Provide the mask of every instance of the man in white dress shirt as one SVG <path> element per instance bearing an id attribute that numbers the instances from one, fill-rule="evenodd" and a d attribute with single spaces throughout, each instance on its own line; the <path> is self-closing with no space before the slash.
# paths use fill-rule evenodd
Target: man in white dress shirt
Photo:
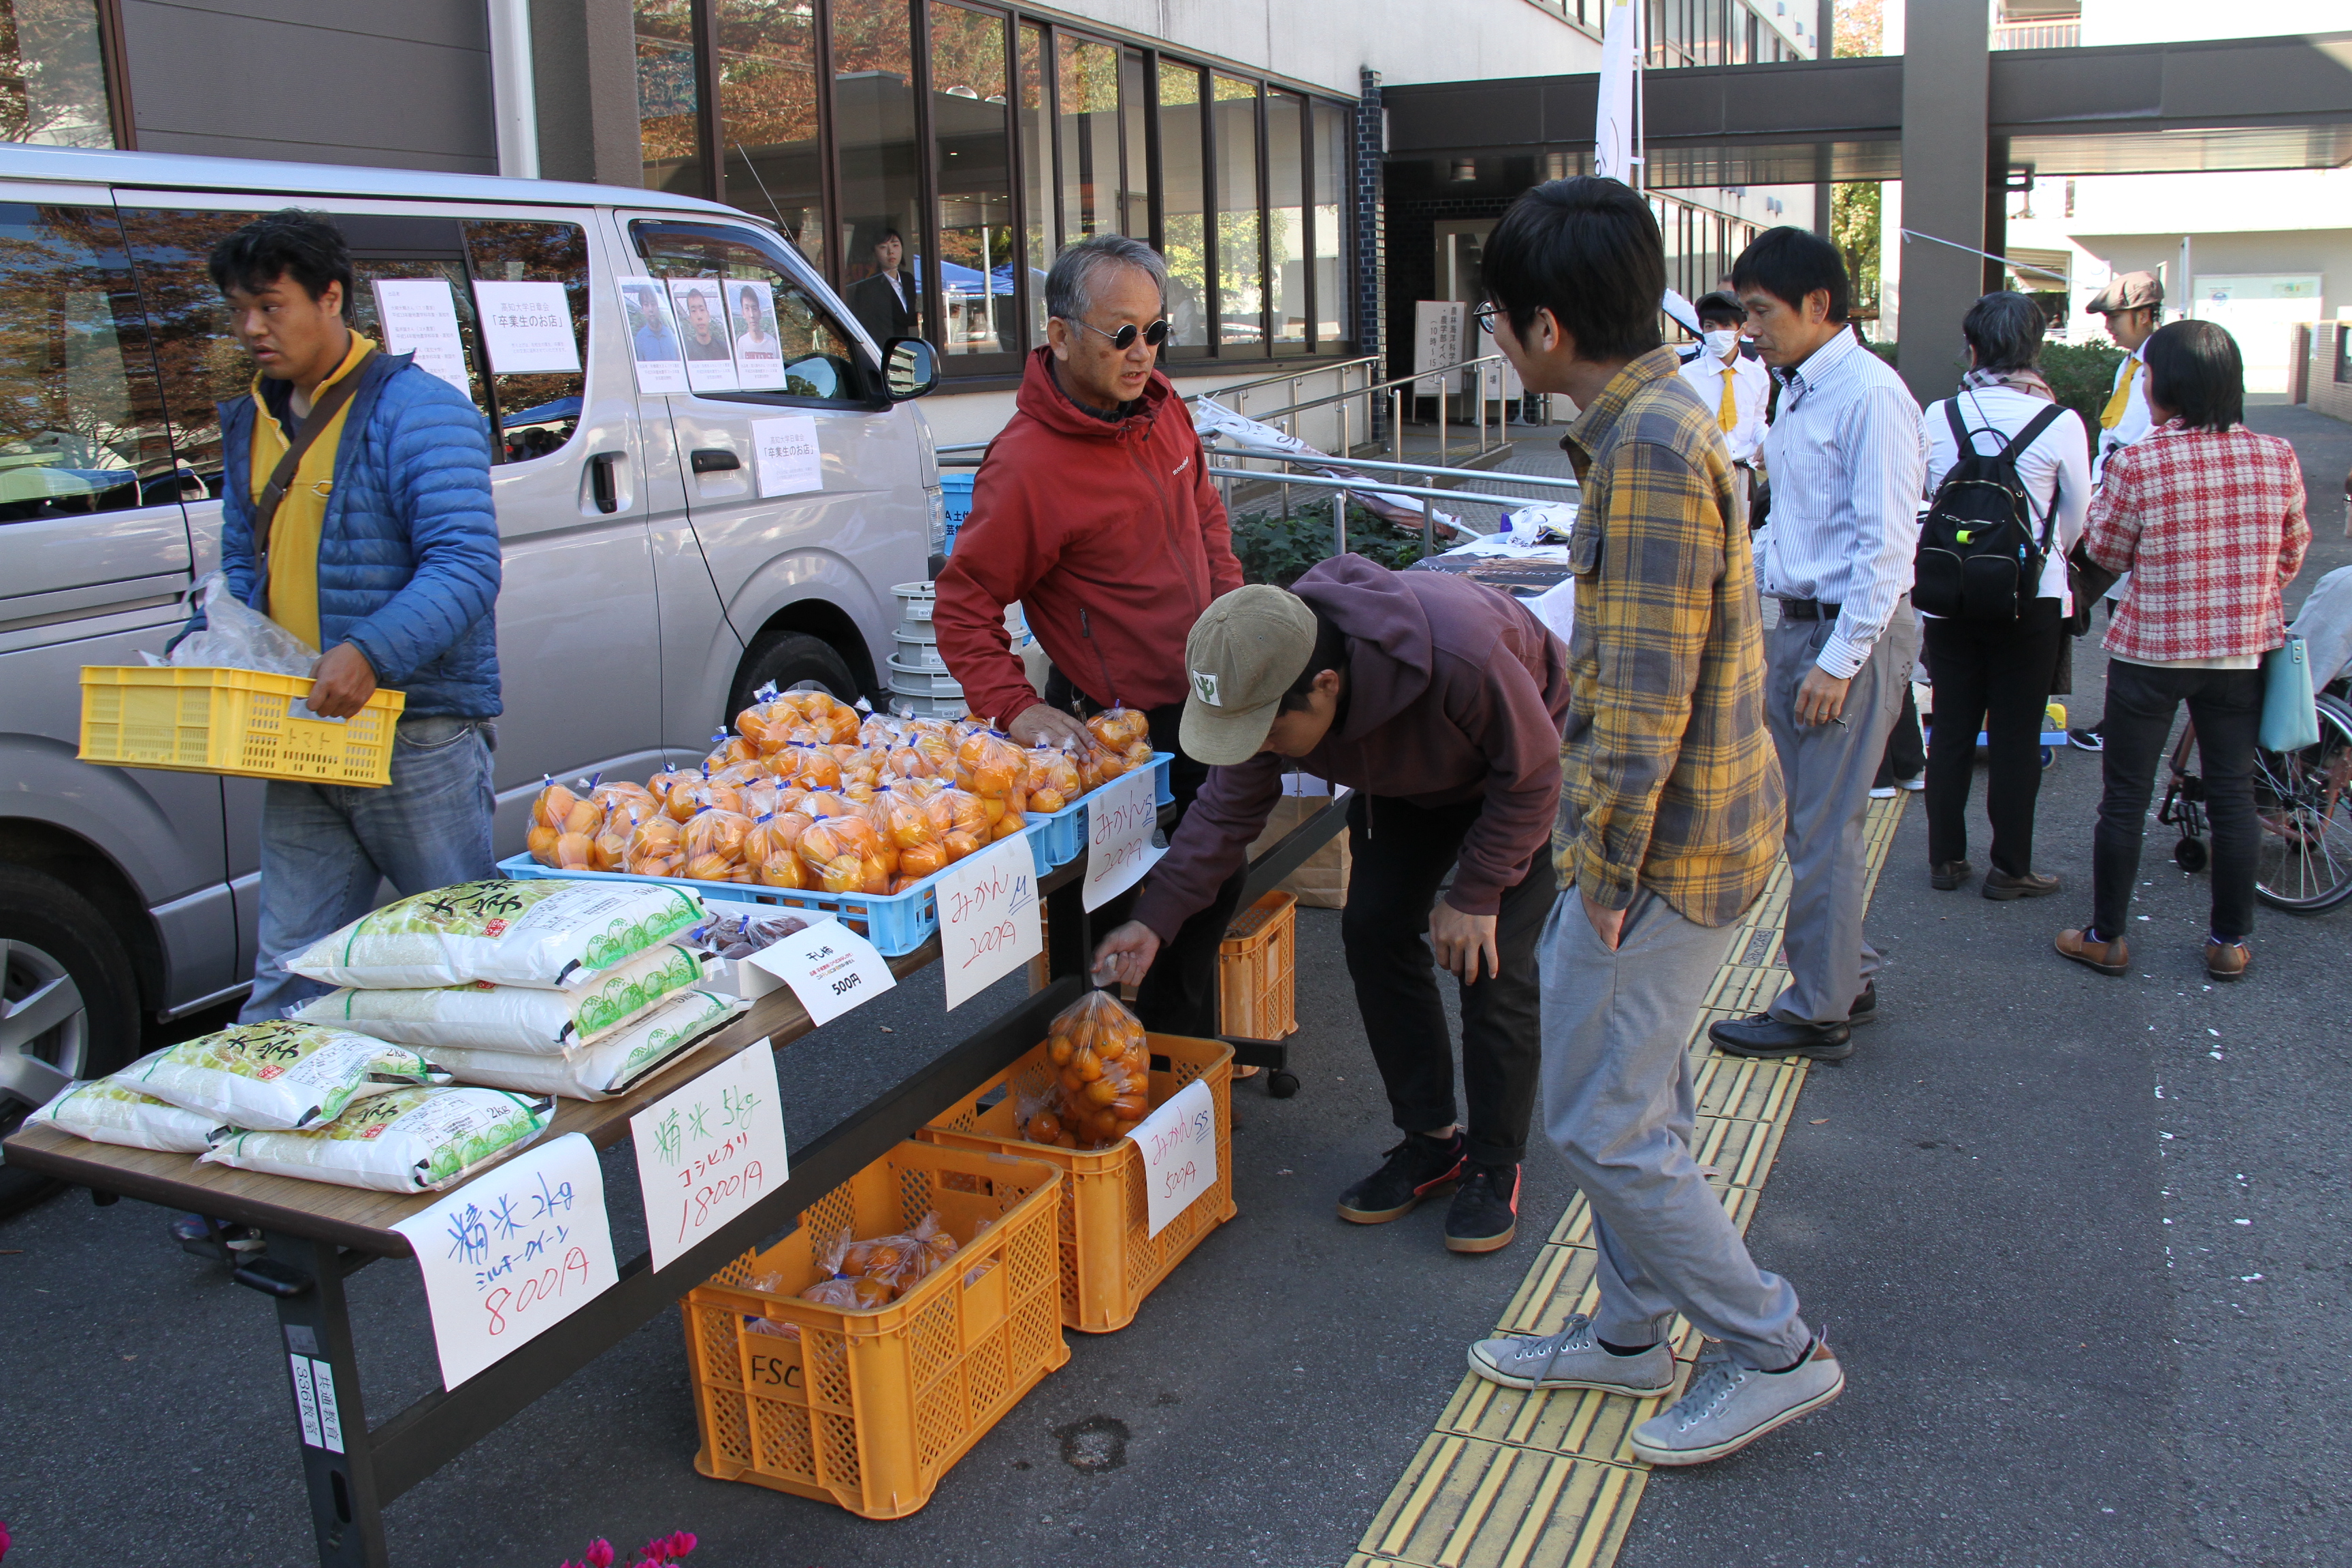
<path id="1" fill-rule="evenodd" d="M 2136 271 L 2116 276 L 2086 307 L 2086 313 L 2103 316 L 2109 335 L 2127 354 L 2116 369 L 2110 396 L 2101 413 L 2091 479 L 2095 487 L 2112 453 L 2140 440 L 2153 426 L 2147 397 L 2144 348 L 2161 321 L 2164 296 L 2160 280 L 2147 271 Z M 2072 728 L 2068 732 L 2071 742 L 2081 749 L 2098 751 L 2104 749 L 2100 726 Z M 2129 583 L 2128 574 L 2117 579 L 2105 594 L 2111 616 Z"/>
<path id="2" fill-rule="evenodd" d="M 1760 593 L 1780 601 L 1780 623 L 1766 632 L 1766 715 L 1783 772 L 1791 888 L 1782 945 L 1790 981 L 1767 1013 L 1710 1026 L 1714 1044 L 1731 1054 L 1835 1059 L 1852 1054 L 1851 1026 L 1874 1017 L 1879 955 L 1863 937 L 1867 868 L 1863 828 L 1870 790 L 1916 658 L 1919 631 L 1910 602 L 1923 477 L 1918 405 L 1893 371 L 1847 325 L 1849 282 L 1842 253 L 1820 237 L 1786 226 L 1769 231 L 1742 252 L 1732 272 L 1752 340 L 1781 384 L 1778 412 L 1762 448 L 1774 489 L 1770 525 L 1758 539 Z"/>
<path id="3" fill-rule="evenodd" d="M 1748 510 L 1765 432 L 1771 378 L 1761 359 L 1743 352 L 1739 337 L 1746 312 L 1733 295 L 1717 290 L 1700 298 L 1694 306 L 1704 333 L 1701 346 L 1684 360 L 1679 373 L 1708 409 L 1713 410 L 1740 481 L 1735 491 L 1742 524 L 1748 521 Z"/>

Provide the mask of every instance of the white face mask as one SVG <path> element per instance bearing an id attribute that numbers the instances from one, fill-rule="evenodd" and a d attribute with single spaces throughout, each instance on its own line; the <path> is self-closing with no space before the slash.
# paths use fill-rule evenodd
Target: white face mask
<path id="1" fill-rule="evenodd" d="M 1703 337 L 1706 352 L 1714 358 L 1724 359 L 1733 353 L 1739 335 L 1736 330 L 1717 330 L 1706 332 Z"/>

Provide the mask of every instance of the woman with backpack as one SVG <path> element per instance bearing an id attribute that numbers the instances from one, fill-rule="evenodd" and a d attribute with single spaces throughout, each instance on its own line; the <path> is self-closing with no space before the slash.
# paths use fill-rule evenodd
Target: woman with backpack
<path id="1" fill-rule="evenodd" d="M 2130 961 L 2125 937 L 2155 773 L 2179 707 L 2185 702 L 2195 728 L 2212 837 L 2210 918 L 2203 961 L 2214 982 L 2238 981 L 2248 967 L 2260 833 L 2252 776 L 2264 695 L 2262 656 L 2284 645 L 2283 589 L 2299 572 L 2311 536 L 2298 458 L 2288 442 L 2243 428 L 2243 365 L 2236 342 L 2216 322 L 2188 319 L 2161 327 L 2145 346 L 2152 428 L 2145 437 L 2108 458 L 2084 542 L 2084 553 L 2105 570 L 2132 573 L 2128 589 L 2108 628 L 2104 790 L 2094 842 L 2094 923 L 2058 933 L 2057 952 L 2111 976 L 2126 975 Z"/>
<path id="2" fill-rule="evenodd" d="M 2040 732 L 2071 602 L 2064 554 L 2084 530 L 2090 493 L 2088 430 L 2077 413 L 2059 406 L 2037 366 L 2044 332 L 2042 310 L 2021 292 L 2000 291 L 1982 296 L 1961 324 L 1972 363 L 1954 398 L 1930 405 L 1922 416 L 1927 489 L 1934 502 L 1922 534 L 1921 577 L 1915 601 L 1922 610 L 1925 656 L 1935 690 L 1926 774 L 1931 884 L 1939 890 L 1958 889 L 1969 879 L 1967 813 L 1979 725 L 1988 741 L 1987 813 L 1992 827 L 1981 896 L 1999 901 L 2055 893 L 2059 879 L 2032 869 L 2034 816 L 2041 777 Z M 1987 542 L 1987 522 L 2012 542 L 2005 555 L 1963 563 L 1937 548 L 1939 535 L 1965 549 Z M 1951 580 L 1937 594 L 1937 560 L 1951 564 Z"/>

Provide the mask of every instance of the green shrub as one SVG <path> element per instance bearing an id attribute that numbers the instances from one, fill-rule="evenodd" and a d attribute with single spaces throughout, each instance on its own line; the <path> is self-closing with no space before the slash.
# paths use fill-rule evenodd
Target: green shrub
<path id="1" fill-rule="evenodd" d="M 2110 395 L 2116 368 L 2126 355 L 2112 343 L 2047 344 L 2042 349 L 2041 368 L 2059 403 L 2079 413 L 2095 433 L 2099 418 Z"/>
<path id="2" fill-rule="evenodd" d="M 1277 510 L 1239 513 L 1231 518 L 1232 543 L 1248 584 L 1265 583 L 1286 588 L 1314 565 L 1334 555 L 1331 515 L 1328 504 L 1310 510 L 1295 510 L 1286 518 Z M 1347 510 L 1348 549 L 1392 570 L 1400 570 L 1423 558 L 1419 537 L 1408 536 L 1353 501 Z"/>

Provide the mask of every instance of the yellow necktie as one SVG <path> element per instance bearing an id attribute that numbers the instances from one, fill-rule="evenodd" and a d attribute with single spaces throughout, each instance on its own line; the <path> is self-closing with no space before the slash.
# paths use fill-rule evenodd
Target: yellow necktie
<path id="1" fill-rule="evenodd" d="M 2144 367 L 2144 363 L 2136 358 L 2131 361 L 2127 374 L 2119 381 L 2101 415 L 2100 423 L 2103 429 L 2112 430 L 2120 423 L 2126 412 L 2133 385 Z"/>
<path id="2" fill-rule="evenodd" d="M 1735 369 L 1727 367 L 1722 371 L 1722 390 L 1718 411 L 1718 428 L 1727 434 L 1734 430 L 1738 423 L 1738 416 L 1735 397 Z"/>

